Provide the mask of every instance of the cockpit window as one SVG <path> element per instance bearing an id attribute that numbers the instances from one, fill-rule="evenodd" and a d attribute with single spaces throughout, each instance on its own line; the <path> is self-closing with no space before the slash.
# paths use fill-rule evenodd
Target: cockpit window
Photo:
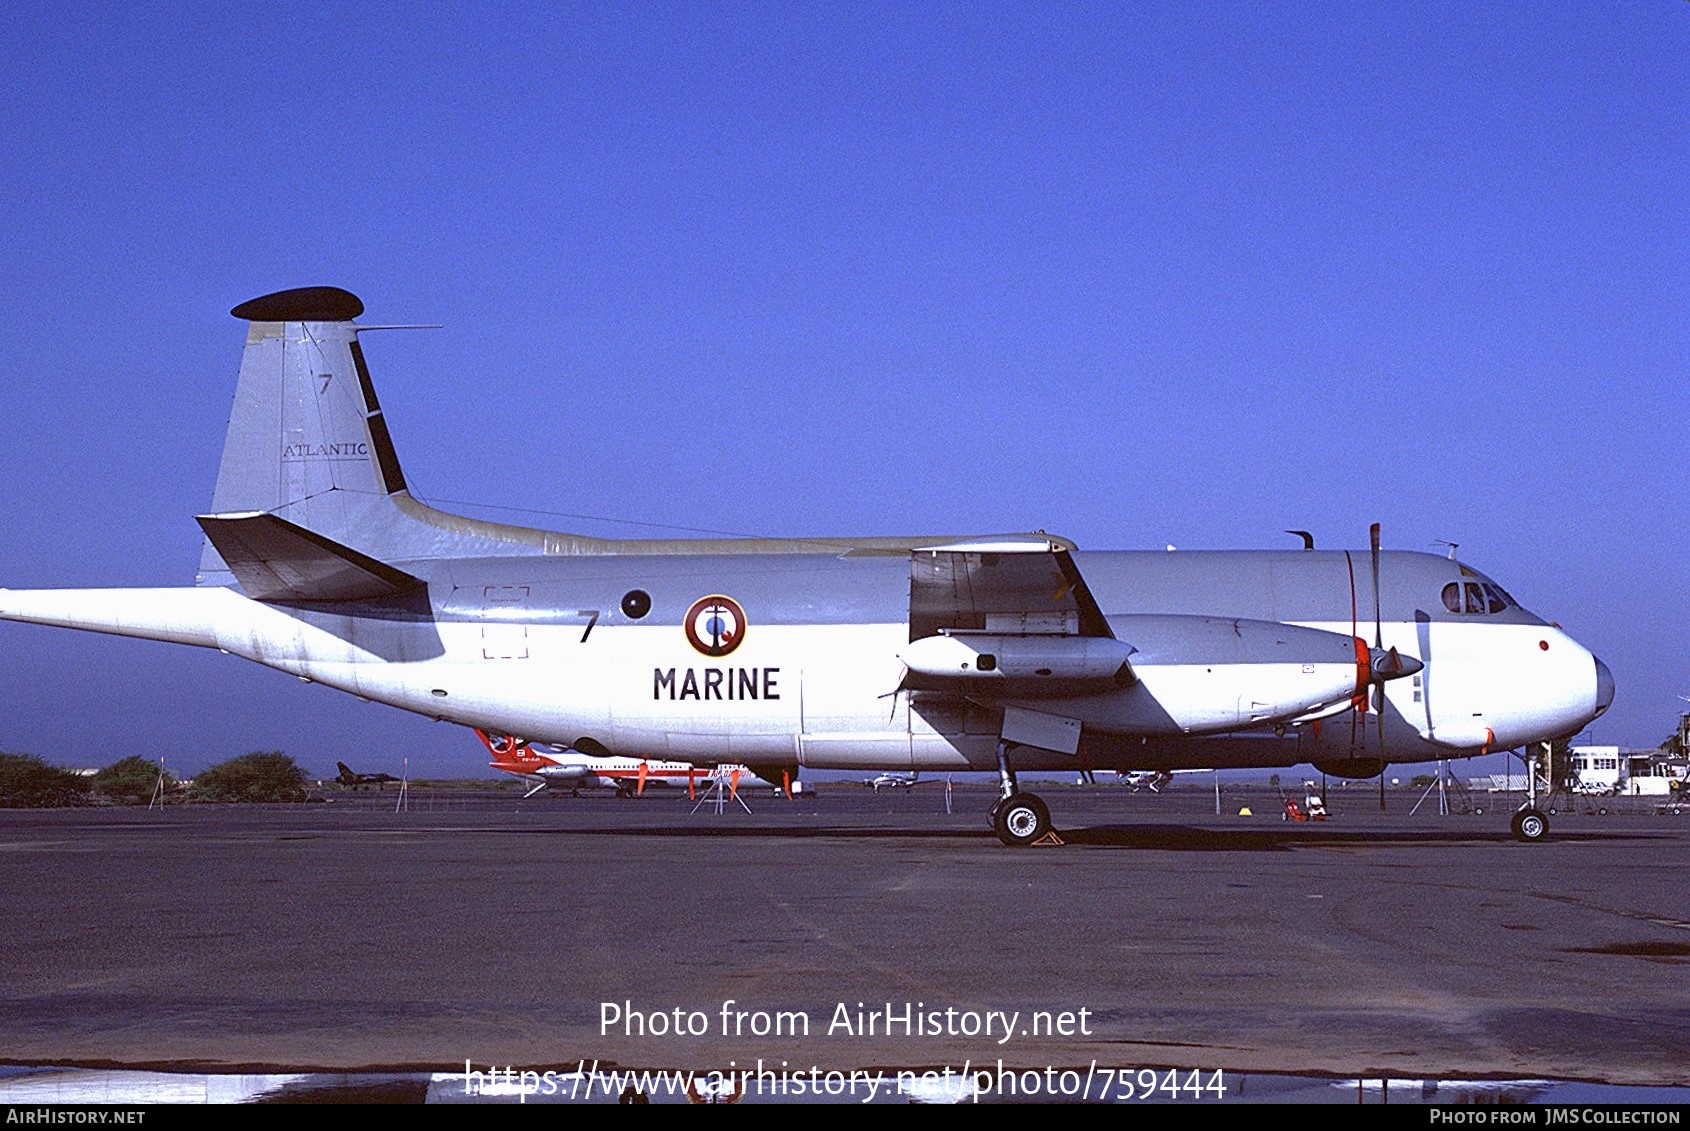
<path id="1" fill-rule="evenodd" d="M 1518 607 L 1518 603 L 1504 590 L 1499 586 L 1488 581 L 1483 587 L 1490 600 L 1490 613 L 1500 612 L 1509 607 Z"/>
<path id="2" fill-rule="evenodd" d="M 1441 596 L 1444 607 L 1452 613 L 1464 615 L 1486 615 L 1499 613 L 1517 605 L 1510 595 L 1494 583 L 1462 582 L 1451 582 L 1442 587 Z"/>

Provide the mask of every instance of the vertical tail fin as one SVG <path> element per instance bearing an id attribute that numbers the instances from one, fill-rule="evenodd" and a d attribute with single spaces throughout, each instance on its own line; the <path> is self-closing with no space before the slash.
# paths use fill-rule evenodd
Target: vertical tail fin
<path id="1" fill-rule="evenodd" d="M 239 580 L 211 539 L 204 546 L 198 578 L 200 586 L 241 586 L 256 599 L 330 600 L 372 597 L 404 591 L 419 581 L 402 567 L 395 574 L 382 566 L 457 558 L 500 556 L 701 553 L 815 553 L 818 549 L 907 548 L 912 540 L 609 540 L 487 521 L 443 512 L 411 497 L 358 340 L 363 303 L 353 294 L 330 286 L 278 291 L 238 305 L 230 313 L 250 323 L 211 512 L 199 518 L 206 531 L 217 530 L 249 580 L 265 575 L 252 587 Z"/>
<path id="2" fill-rule="evenodd" d="M 372 504 L 406 488 L 404 478 L 357 339 L 355 319 L 364 309 L 358 297 L 334 287 L 311 287 L 278 292 L 243 303 L 230 313 L 250 323 L 213 502 L 216 514 L 266 512 L 341 541 L 364 524 Z M 229 576 L 225 563 L 208 541 L 202 554 L 200 584 L 228 584 Z"/>

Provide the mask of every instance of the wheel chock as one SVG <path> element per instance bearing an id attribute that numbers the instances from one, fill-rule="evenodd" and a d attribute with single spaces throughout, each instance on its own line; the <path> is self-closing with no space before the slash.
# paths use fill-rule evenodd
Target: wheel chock
<path id="1" fill-rule="evenodd" d="M 1032 843 L 1032 846 L 1065 846 L 1065 842 L 1053 828 L 1042 837 Z"/>

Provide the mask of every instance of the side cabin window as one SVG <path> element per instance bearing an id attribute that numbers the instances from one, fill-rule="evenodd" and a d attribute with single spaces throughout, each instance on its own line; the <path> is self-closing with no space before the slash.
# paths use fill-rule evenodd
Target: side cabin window
<path id="1" fill-rule="evenodd" d="M 1487 615 L 1501 612 L 1516 604 L 1506 592 L 1491 582 L 1448 582 L 1441 592 L 1441 598 L 1445 608 L 1452 613 L 1464 615 Z"/>

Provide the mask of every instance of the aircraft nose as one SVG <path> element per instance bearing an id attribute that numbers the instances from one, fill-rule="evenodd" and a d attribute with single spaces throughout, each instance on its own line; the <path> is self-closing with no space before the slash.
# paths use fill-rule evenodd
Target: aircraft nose
<path id="1" fill-rule="evenodd" d="M 1596 717 L 1600 717 L 1611 705 L 1615 692 L 1615 685 L 1611 671 L 1603 661 L 1593 657 L 1595 666 L 1596 682 Z"/>

